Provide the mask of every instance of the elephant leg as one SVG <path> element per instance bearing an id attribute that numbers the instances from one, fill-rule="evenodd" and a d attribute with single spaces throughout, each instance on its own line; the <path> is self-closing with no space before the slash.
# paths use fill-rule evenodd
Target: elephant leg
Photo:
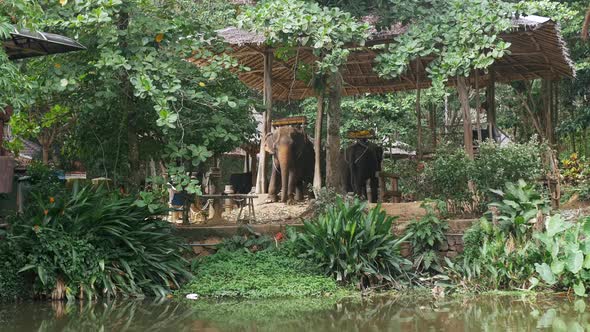
<path id="1" fill-rule="evenodd" d="M 303 189 L 304 184 L 301 182 L 295 186 L 295 200 L 298 201 L 303 201 L 304 195 L 303 196 L 304 191 L 304 187 Z"/>
<path id="2" fill-rule="evenodd" d="M 289 171 L 288 184 L 288 189 L 287 194 L 288 192 L 287 201 L 287 202 L 292 203 L 293 201 L 294 196 L 296 188 L 296 182 L 297 184 L 295 171 L 291 171 L 290 173 Z"/>
<path id="3" fill-rule="evenodd" d="M 359 178 L 360 188 L 360 197 L 364 200 L 366 200 L 368 195 L 367 194 L 367 180 L 363 180 L 362 177 L 360 180 Z"/>
<path id="4" fill-rule="evenodd" d="M 267 202 L 276 202 L 278 201 L 277 192 L 277 167 L 278 167 L 275 163 L 275 161 L 273 157 L 272 166 L 271 177 L 270 179 L 268 193 L 268 197 Z"/>
<path id="5" fill-rule="evenodd" d="M 370 178 L 371 195 L 370 202 L 372 203 L 376 203 L 378 200 L 379 183 L 378 178 L 374 176 Z"/>

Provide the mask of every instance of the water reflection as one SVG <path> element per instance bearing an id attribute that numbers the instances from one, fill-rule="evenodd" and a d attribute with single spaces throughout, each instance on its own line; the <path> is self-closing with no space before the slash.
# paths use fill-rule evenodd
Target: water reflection
<path id="1" fill-rule="evenodd" d="M 561 331 L 590 331 L 590 313 L 586 313 L 586 303 L 582 300 L 577 300 L 554 296 L 478 296 L 458 300 L 434 301 L 427 299 L 380 297 L 362 301 L 303 300 L 239 301 L 178 303 L 173 301 L 150 302 L 142 301 L 130 301 L 68 304 L 61 302 L 31 302 L 14 304 L 0 304 L 0 331 L 207 331 L 413 331 L 529 331 L 538 330 Z"/>

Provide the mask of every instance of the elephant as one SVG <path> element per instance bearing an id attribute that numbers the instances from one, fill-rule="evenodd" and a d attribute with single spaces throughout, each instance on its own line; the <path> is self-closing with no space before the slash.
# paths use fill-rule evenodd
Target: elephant
<path id="1" fill-rule="evenodd" d="M 303 130 L 299 128 L 287 126 L 277 128 L 271 133 L 266 135 L 264 149 L 273 156 L 271 177 L 268 192 L 270 201 L 277 201 L 277 193 L 279 177 L 281 185 L 281 202 L 291 202 L 294 197 L 297 202 L 303 199 L 303 191 L 307 185 L 313 182 L 315 156 L 313 144 Z"/>
<path id="2" fill-rule="evenodd" d="M 344 152 L 344 158 L 346 165 L 346 182 L 348 192 L 353 192 L 360 197 L 366 197 L 373 203 L 377 201 L 379 182 L 377 176 L 377 172 L 381 171 L 381 163 L 383 159 L 383 148 L 365 139 L 361 139 L 348 147 Z M 371 193 L 371 197 L 367 197 L 367 184 L 367 180 L 370 180 Z"/>

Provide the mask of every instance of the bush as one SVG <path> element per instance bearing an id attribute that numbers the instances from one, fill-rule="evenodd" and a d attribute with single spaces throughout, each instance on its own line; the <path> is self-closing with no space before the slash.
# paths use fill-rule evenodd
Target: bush
<path id="1" fill-rule="evenodd" d="M 260 298 L 293 297 L 321 296 L 337 292 L 339 288 L 334 280 L 322 275 L 320 270 L 314 266 L 312 262 L 292 256 L 281 250 L 265 250 L 254 253 L 242 251 L 234 251 L 220 250 L 214 255 L 201 258 L 195 261 L 193 270 L 196 277 L 181 289 L 180 294 L 196 293 L 201 296 L 222 298 L 227 297 Z"/>
<path id="2" fill-rule="evenodd" d="M 432 190 L 431 179 L 425 170 L 429 168 L 428 163 L 414 159 L 409 159 L 393 161 L 386 159 L 383 162 L 383 168 L 386 172 L 398 175 L 399 177 L 398 186 L 404 200 L 421 200 L 426 198 L 433 197 Z"/>
<path id="3" fill-rule="evenodd" d="M 449 203 L 449 209 L 455 213 L 461 212 L 465 204 L 471 204 L 473 193 L 469 192 L 468 181 L 472 180 L 473 174 L 473 161 L 468 158 L 463 149 L 453 149 L 443 148 L 437 151 L 436 158 L 427 170 L 428 174 L 427 176 L 431 179 L 432 183 L 433 198 L 441 200 Z"/>
<path id="4" fill-rule="evenodd" d="M 561 174 L 563 177 L 564 183 L 570 185 L 577 185 L 581 182 L 587 182 L 590 177 L 590 163 L 586 160 L 584 156 L 579 157 L 576 153 L 572 153 L 569 158 L 565 158 L 561 160 Z"/>
<path id="5" fill-rule="evenodd" d="M 435 273 L 442 272 L 442 263 L 439 254 L 440 248 L 446 241 L 446 233 L 448 229 L 448 223 L 438 218 L 437 210 L 444 209 L 444 202 L 438 202 L 437 206 L 434 206 L 435 202 L 426 201 L 420 206 L 426 210 L 426 214 L 419 220 L 415 220 L 411 221 L 406 230 L 406 234 L 408 234 L 408 240 L 411 246 L 413 265 L 415 269 L 419 272 Z"/>
<path id="6" fill-rule="evenodd" d="M 455 264 L 449 263 L 448 274 L 455 277 L 457 282 L 481 289 L 498 289 L 502 288 L 515 289 L 533 288 L 539 285 L 559 290 L 573 290 L 576 295 L 585 297 L 590 283 L 590 218 L 587 217 L 577 222 L 569 222 L 562 219 L 560 215 L 547 216 L 546 202 L 524 182 L 517 184 L 507 184 L 511 194 L 502 195 L 504 199 L 491 205 L 499 208 L 499 218 L 505 225 L 500 224 L 496 225 L 483 218 L 465 234 L 465 250 L 462 261 Z M 543 227 L 533 227 L 529 225 L 539 225 Z"/>
<path id="7" fill-rule="evenodd" d="M 30 185 L 31 183 L 30 192 L 31 196 L 51 197 L 62 197 L 65 193 L 65 185 L 58 177 L 55 169 L 38 161 L 36 161 L 27 167 L 26 173 L 30 178 Z"/>
<path id="8" fill-rule="evenodd" d="M 392 283 L 400 276 L 405 276 L 407 269 L 412 263 L 400 256 L 399 248 L 404 239 L 396 239 L 392 233 L 392 223 L 394 218 L 387 216 L 379 206 L 366 212 L 366 204 L 356 200 L 352 202 L 346 202 L 340 199 L 337 204 L 321 215 L 315 220 L 305 222 L 302 232 L 298 236 L 297 241 L 303 256 L 318 264 L 325 274 L 335 277 L 337 281 L 348 282 L 358 282 L 363 287 L 386 281 Z"/>
<path id="9" fill-rule="evenodd" d="M 526 143 L 512 143 L 502 146 L 496 143 L 489 141 L 482 143 L 479 148 L 479 153 L 474 162 L 473 174 L 472 178 L 480 193 L 484 195 L 484 201 L 489 202 L 494 199 L 489 190 L 500 188 L 507 182 L 516 182 L 521 179 L 531 183 L 535 183 L 540 179 L 543 174 L 543 164 L 541 158 L 543 150 L 543 146 L 534 139 Z"/>
<path id="10" fill-rule="evenodd" d="M 432 197 L 447 202 L 449 210 L 455 214 L 466 212 L 478 213 L 485 211 L 488 203 L 495 200 L 490 190 L 500 188 L 507 182 L 515 182 L 521 179 L 534 184 L 543 174 L 543 165 L 541 159 L 543 146 L 533 139 L 531 142 L 521 144 L 513 143 L 503 146 L 490 141 L 481 144 L 478 156 L 473 160 L 469 159 L 462 148 L 452 148 L 444 147 L 438 150 L 434 161 L 427 169 L 428 177 L 432 179 Z M 470 180 L 474 185 L 474 191 L 470 190 L 468 184 Z"/>
<path id="11" fill-rule="evenodd" d="M 51 197 L 38 197 L 37 204 L 22 215 L 14 218 L 7 239 L 25 256 L 26 266 L 21 266 L 21 271 L 30 271 L 35 277 L 37 291 L 45 296 L 51 294 L 52 298 L 77 297 L 95 298 L 99 295 L 114 296 L 121 294 L 128 296 L 141 296 L 147 292 L 162 296 L 169 292 L 171 287 L 178 287 L 179 282 L 191 274 L 185 269 L 188 264 L 181 256 L 179 239 L 172 235 L 172 226 L 158 218 L 164 211 L 151 212 L 146 208 L 141 208 L 133 205 L 134 199 L 130 197 L 118 197 L 105 192 L 85 188 L 77 194 L 62 200 Z"/>
<path id="12" fill-rule="evenodd" d="M 17 272 L 26 264 L 24 255 L 10 242 L 0 239 L 0 300 L 5 300 L 29 297 L 31 290 L 30 284 L 28 286 L 24 275 Z"/>

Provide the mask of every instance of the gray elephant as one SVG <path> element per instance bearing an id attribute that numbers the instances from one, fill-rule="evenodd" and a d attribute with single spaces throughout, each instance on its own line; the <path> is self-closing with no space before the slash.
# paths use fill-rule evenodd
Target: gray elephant
<path id="1" fill-rule="evenodd" d="M 268 192 L 270 201 L 277 201 L 277 193 L 279 177 L 281 185 L 281 202 L 291 201 L 294 197 L 297 201 L 303 200 L 303 192 L 306 186 L 313 181 L 314 165 L 315 158 L 313 144 L 303 130 L 299 128 L 288 126 L 284 126 L 276 129 L 265 137 L 265 150 L 273 156 L 272 164 L 273 162 L 271 177 Z"/>
<path id="2" fill-rule="evenodd" d="M 370 202 L 377 202 L 379 182 L 377 176 L 377 172 L 381 171 L 381 164 L 383 157 L 383 148 L 365 139 L 360 139 L 345 150 L 344 154 L 344 158 L 346 165 L 346 183 L 348 192 L 353 192 L 360 197 L 367 197 L 367 180 L 370 180 L 371 194 L 368 198 Z"/>

